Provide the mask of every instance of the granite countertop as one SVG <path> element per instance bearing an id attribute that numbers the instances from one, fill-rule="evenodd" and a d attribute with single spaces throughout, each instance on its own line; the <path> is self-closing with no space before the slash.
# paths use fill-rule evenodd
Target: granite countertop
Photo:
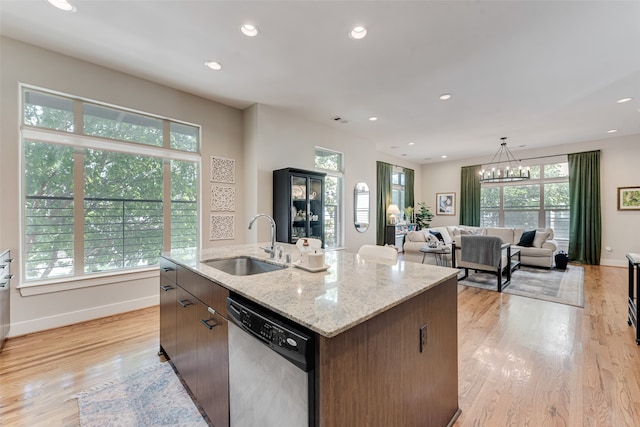
<path id="1" fill-rule="evenodd" d="M 237 293 L 323 336 L 330 338 L 379 314 L 448 279 L 457 275 L 457 270 L 449 268 L 402 261 L 394 265 L 365 261 L 355 254 L 342 251 L 326 251 L 325 262 L 330 267 L 326 272 L 310 272 L 291 266 L 282 270 L 247 276 L 234 276 L 206 265 L 200 261 L 222 258 L 229 258 L 242 255 L 272 261 L 259 246 L 269 246 L 269 242 L 260 244 L 235 245 L 198 251 L 194 249 L 175 250 L 162 255 L 167 258 L 204 276 L 232 291 Z M 277 243 L 284 247 L 285 253 L 291 253 L 293 263 L 299 261 L 299 253 L 295 245 Z"/>

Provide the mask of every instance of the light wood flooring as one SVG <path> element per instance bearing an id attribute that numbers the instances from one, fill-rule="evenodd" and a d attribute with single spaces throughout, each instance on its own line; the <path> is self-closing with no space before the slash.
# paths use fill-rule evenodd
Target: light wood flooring
<path id="1" fill-rule="evenodd" d="M 585 309 L 527 298 L 459 286 L 459 402 L 462 414 L 454 426 L 596 426 L 601 427 L 640 426 L 640 347 L 635 344 L 633 329 L 627 325 L 627 270 L 622 268 L 586 266 L 585 271 Z M 70 397 L 76 393 L 135 371 L 141 367 L 164 360 L 157 356 L 159 311 L 157 307 L 146 309 L 71 326 L 9 339 L 0 355 L 0 426 L 74 426 L 78 424 L 77 403 Z"/>

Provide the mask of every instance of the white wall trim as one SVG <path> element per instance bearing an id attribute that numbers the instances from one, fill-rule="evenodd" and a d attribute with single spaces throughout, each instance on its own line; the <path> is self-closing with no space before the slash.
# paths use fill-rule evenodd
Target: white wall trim
<path id="1" fill-rule="evenodd" d="M 617 260 L 619 259 L 602 259 L 601 257 L 600 264 L 600 265 L 604 266 L 621 267 L 628 267 L 628 261 L 625 259 Z"/>
<path id="2" fill-rule="evenodd" d="M 159 277 L 159 269 L 157 265 L 146 268 L 133 271 L 121 271 L 113 272 L 100 275 L 76 276 L 65 278 L 59 278 L 51 280 L 39 282 L 31 282 L 23 283 L 17 287 L 23 297 L 70 290 L 96 286 L 111 285 L 124 282 L 130 282 L 135 280 L 148 279 L 154 279 Z"/>
<path id="3" fill-rule="evenodd" d="M 69 325 L 131 311 L 149 307 L 159 304 L 159 295 L 154 295 L 132 300 L 131 300 L 69 312 L 56 315 L 33 319 L 27 321 L 14 323 L 11 324 L 8 336 L 13 337 Z"/>

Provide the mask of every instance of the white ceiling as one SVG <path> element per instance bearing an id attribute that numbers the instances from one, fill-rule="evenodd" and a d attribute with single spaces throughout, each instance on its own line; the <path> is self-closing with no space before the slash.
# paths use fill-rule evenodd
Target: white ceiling
<path id="1" fill-rule="evenodd" d="M 251 1 L 71 0 L 78 7 L 75 13 L 62 12 L 42 0 L 0 0 L 0 34 L 167 85 L 242 109 L 256 103 L 274 106 L 376 142 L 379 150 L 420 163 L 471 157 L 494 155 L 504 135 L 512 151 L 626 135 L 640 134 L 640 1 Z M 369 33 L 364 40 L 351 40 L 347 33 L 355 25 L 364 25 Z M 248 38 L 238 30 L 242 23 L 256 24 L 261 31 L 258 37 Z M 208 58 L 221 62 L 224 69 L 216 72 L 203 67 Z M 615 100 L 631 96 L 634 100 L 620 105 Z M 438 100 L 444 92 L 454 96 L 448 101 Z M 379 121 L 369 122 L 369 116 L 379 116 Z M 616 134 L 606 134 L 608 129 L 620 129 Z M 337 115 L 348 123 L 332 121 Z"/>

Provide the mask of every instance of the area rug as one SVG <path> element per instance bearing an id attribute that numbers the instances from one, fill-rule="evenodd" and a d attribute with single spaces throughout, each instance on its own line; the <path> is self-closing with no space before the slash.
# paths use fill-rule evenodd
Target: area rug
<path id="1" fill-rule="evenodd" d="M 584 268 L 576 265 L 568 265 L 566 270 L 546 269 L 523 266 L 513 272 L 510 285 L 503 289 L 503 293 L 511 294 L 580 307 L 584 307 Z M 469 270 L 469 276 L 464 280 L 458 281 L 459 284 L 497 291 L 496 276 L 491 274 Z"/>
<path id="2" fill-rule="evenodd" d="M 169 362 L 150 366 L 125 377 L 80 393 L 74 397 L 78 399 L 80 423 L 82 427 L 88 426 L 92 427 L 157 426 L 207 427 L 206 423 L 190 396 L 175 373 Z"/>

